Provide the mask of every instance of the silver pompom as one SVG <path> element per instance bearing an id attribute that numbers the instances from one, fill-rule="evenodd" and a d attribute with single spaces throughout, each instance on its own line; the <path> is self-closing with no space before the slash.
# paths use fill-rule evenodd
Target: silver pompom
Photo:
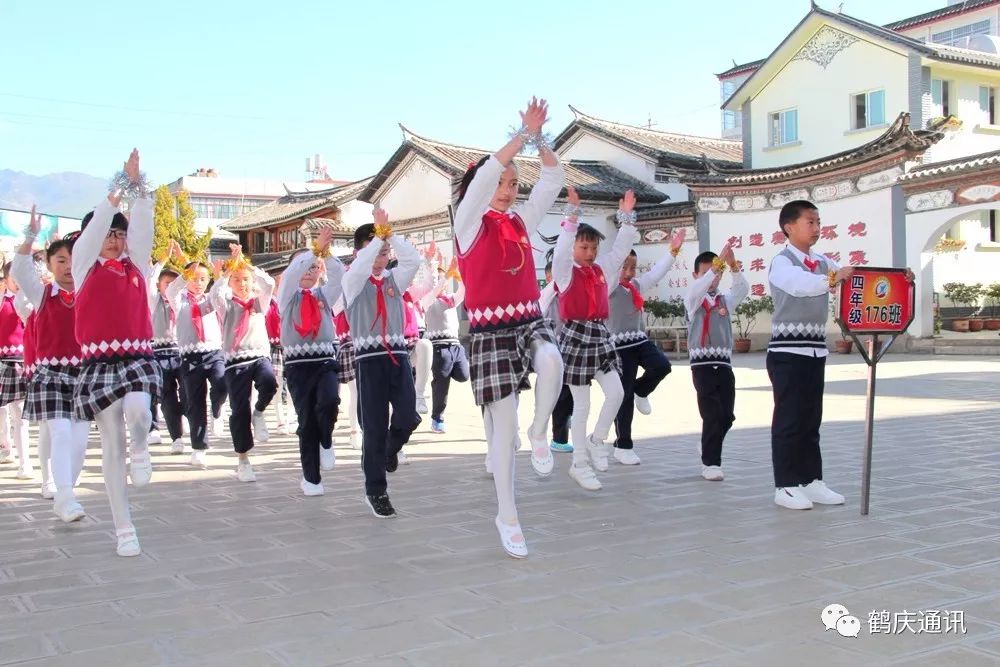
<path id="1" fill-rule="evenodd" d="M 616 219 L 619 224 L 626 224 L 635 225 L 637 219 L 637 215 L 635 211 L 626 212 L 619 210 L 616 214 Z"/>
<path id="2" fill-rule="evenodd" d="M 122 200 L 131 203 L 138 199 L 146 197 L 150 191 L 150 187 L 145 172 L 140 171 L 138 181 L 133 183 L 123 169 L 114 175 L 109 184 L 109 192 L 122 191 Z"/>
<path id="3" fill-rule="evenodd" d="M 549 134 L 543 131 L 536 133 L 532 133 L 523 126 L 516 128 L 512 126 L 508 135 L 509 140 L 514 138 L 520 136 L 524 142 L 525 154 L 534 154 L 538 152 L 542 146 L 551 146 L 553 139 Z"/>

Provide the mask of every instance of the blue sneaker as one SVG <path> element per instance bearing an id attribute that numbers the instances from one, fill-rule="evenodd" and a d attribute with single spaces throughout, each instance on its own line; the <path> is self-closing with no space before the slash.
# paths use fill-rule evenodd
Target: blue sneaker
<path id="1" fill-rule="evenodd" d="M 445 425 L 443 421 L 431 420 L 431 432 L 442 434 L 446 432 Z"/>
<path id="2" fill-rule="evenodd" d="M 573 446 L 568 443 L 563 443 L 552 441 L 550 445 L 550 450 L 554 452 L 565 453 L 573 453 Z"/>

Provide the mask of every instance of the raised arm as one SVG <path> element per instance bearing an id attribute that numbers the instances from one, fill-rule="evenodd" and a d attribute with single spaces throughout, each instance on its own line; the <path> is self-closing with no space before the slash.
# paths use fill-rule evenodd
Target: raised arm
<path id="1" fill-rule="evenodd" d="M 554 281 L 547 284 L 541 291 L 539 301 L 540 310 L 543 314 L 547 312 L 552 302 L 557 296 L 555 283 Z"/>
<path id="2" fill-rule="evenodd" d="M 82 289 L 85 280 L 98 258 L 111 226 L 113 217 L 118 211 L 118 197 L 112 194 L 95 208 L 93 216 L 86 227 L 79 235 L 74 243 L 72 258 L 72 273 L 76 291 Z"/>
<path id="3" fill-rule="evenodd" d="M 153 200 L 147 196 L 135 201 L 130 212 L 127 240 L 129 256 L 145 278 L 149 279 L 150 263 L 154 237 Z"/>
<path id="4" fill-rule="evenodd" d="M 690 315 L 697 311 L 701 306 L 703 300 L 707 294 L 712 283 L 718 275 L 715 269 L 710 269 L 703 275 L 693 281 L 684 297 L 684 303 L 687 313 Z"/>
<path id="5" fill-rule="evenodd" d="M 278 291 L 277 300 L 279 311 L 283 317 L 287 307 L 298 290 L 300 282 L 314 262 L 316 258 L 312 252 L 302 252 L 293 259 L 283 273 L 281 282 Z"/>
<path id="6" fill-rule="evenodd" d="M 749 294 L 749 285 L 742 271 L 738 270 L 731 271 L 732 279 L 732 283 L 729 291 L 725 296 L 728 309 L 732 312 L 740 303 L 746 299 Z"/>
<path id="7" fill-rule="evenodd" d="M 392 246 L 399 264 L 391 271 L 399 289 L 405 291 L 411 284 L 422 262 L 422 258 L 418 249 L 402 236 L 394 234 L 390 237 Z"/>
<path id="8" fill-rule="evenodd" d="M 456 308 L 463 303 L 466 293 L 465 283 L 459 278 L 458 286 L 453 295 L 453 301 Z"/>
<path id="9" fill-rule="evenodd" d="M 166 287 L 166 297 L 175 311 L 178 312 L 183 301 L 187 286 L 187 282 L 182 273 Z"/>
<path id="10" fill-rule="evenodd" d="M 26 325 L 32 311 L 37 308 L 30 300 L 28 296 L 24 293 L 23 289 L 17 293 L 14 299 L 14 305 L 15 311 L 22 323 L 22 324 Z"/>
<path id="11" fill-rule="evenodd" d="M 538 227 L 557 199 L 565 183 L 565 170 L 554 154 L 546 148 L 542 148 L 542 156 L 550 155 L 554 164 L 548 165 L 543 157 L 539 180 L 532 189 L 527 201 L 520 205 L 518 211 L 529 234 Z"/>
<path id="12" fill-rule="evenodd" d="M 617 235 L 610 249 L 606 252 L 600 253 L 596 259 L 597 263 L 606 277 L 606 281 L 609 293 L 617 287 L 617 276 L 626 258 L 640 235 L 634 226 L 635 218 L 635 196 L 633 190 L 628 190 L 619 202 L 618 219 L 621 224 Z"/>
<path id="13" fill-rule="evenodd" d="M 682 246 L 686 233 L 685 228 L 681 228 L 674 231 L 671 237 L 670 248 L 669 252 L 654 264 L 650 271 L 636 277 L 635 280 L 642 295 L 650 290 L 664 278 L 672 266 Z"/>
<path id="14" fill-rule="evenodd" d="M 18 247 L 11 266 L 11 273 L 15 280 L 19 284 L 24 295 L 35 308 L 39 308 L 44 298 L 44 287 L 31 254 L 33 242 L 41 229 L 41 215 L 36 213 L 36 207 L 32 206 L 29 221 L 29 225 L 26 231 L 24 242 Z"/>
<path id="15" fill-rule="evenodd" d="M 343 286 L 343 278 L 346 272 L 343 264 L 339 258 L 331 256 L 325 259 L 325 265 L 327 280 L 326 284 L 322 286 L 321 290 L 329 304 L 334 304 L 339 300 L 342 294 Z"/>

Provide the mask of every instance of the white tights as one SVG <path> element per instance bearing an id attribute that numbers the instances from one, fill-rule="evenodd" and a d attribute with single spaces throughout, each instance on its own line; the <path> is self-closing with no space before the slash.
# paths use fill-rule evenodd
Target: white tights
<path id="1" fill-rule="evenodd" d="M 51 439 L 48 428 L 47 422 L 38 422 L 38 454 L 39 464 L 42 486 L 47 487 L 52 479 L 51 466 Z"/>
<path id="2" fill-rule="evenodd" d="M 131 437 L 133 452 L 147 450 L 147 437 L 151 423 L 150 402 L 150 394 L 143 392 L 129 392 L 120 400 L 116 401 L 95 416 L 102 442 L 102 466 L 104 479 L 116 532 L 133 530 L 128 501 L 127 473 L 125 464 L 126 456 L 126 439 L 125 428 L 127 424 Z"/>
<path id="3" fill-rule="evenodd" d="M 427 339 L 419 339 L 416 343 L 413 353 L 415 373 L 415 395 L 418 397 L 426 397 L 426 387 L 431 372 L 433 357 L 433 347 L 431 341 Z"/>
<path id="4" fill-rule="evenodd" d="M 605 399 L 598 416 L 593 433 L 595 441 L 602 442 L 608 438 L 609 432 L 623 400 L 624 392 L 620 377 L 617 372 L 599 372 L 594 376 L 603 391 Z M 590 408 L 590 400 L 591 386 L 569 386 L 573 401 L 573 411 L 571 421 L 571 431 L 574 464 L 588 463 L 588 442 L 587 425 Z"/>
<path id="5" fill-rule="evenodd" d="M 30 466 L 30 455 L 28 447 L 29 436 L 28 431 L 29 423 L 22 418 L 24 403 L 23 400 L 8 403 L 0 413 L 0 432 L 2 432 L 0 443 L 9 443 L 8 437 L 13 440 L 13 445 L 17 452 L 19 465 L 23 467 Z"/>
<path id="6" fill-rule="evenodd" d="M 519 523 L 514 496 L 515 465 L 514 460 L 518 439 L 517 393 L 513 392 L 499 401 L 487 405 L 484 414 L 484 423 L 490 460 L 498 502 L 498 515 L 501 521 L 510 524 Z M 553 344 L 543 341 L 534 341 L 531 346 L 532 364 L 537 376 L 535 386 L 535 415 L 529 431 L 529 438 L 534 434 L 540 434 L 540 438 L 547 437 L 548 423 L 562 387 L 562 360 L 557 347 Z"/>
<path id="7" fill-rule="evenodd" d="M 47 431 L 51 442 L 51 461 L 52 479 L 60 495 L 70 495 L 81 473 L 85 459 L 89 429 L 89 422 L 66 419 L 55 419 L 44 422 L 40 427 Z"/>

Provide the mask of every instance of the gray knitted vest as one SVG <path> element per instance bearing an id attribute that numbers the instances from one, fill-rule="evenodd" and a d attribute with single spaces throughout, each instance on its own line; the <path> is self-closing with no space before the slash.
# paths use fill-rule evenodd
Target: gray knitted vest
<path id="1" fill-rule="evenodd" d="M 451 306 L 439 297 L 434 300 L 427 308 L 424 314 L 426 330 L 425 335 L 433 344 L 458 343 L 459 339 L 459 320 L 456 306 Z"/>
<path id="2" fill-rule="evenodd" d="M 644 312 L 635 308 L 630 291 L 619 283 L 611 293 L 609 299 L 609 317 L 606 323 L 611 336 L 611 340 L 616 349 L 622 349 L 639 345 L 648 339 L 645 331 Z M 632 285 L 639 289 L 638 285 L 633 278 Z"/>
<path id="3" fill-rule="evenodd" d="M 301 325 L 300 314 L 303 290 L 297 288 L 281 316 L 280 338 L 284 354 L 284 364 L 288 364 L 335 359 L 337 355 L 336 336 L 331 307 L 320 288 L 316 287 L 311 290 L 318 303 L 320 311 L 320 328 L 315 338 L 302 336 L 295 328 L 296 323 Z"/>
<path id="4" fill-rule="evenodd" d="M 402 294 L 391 272 L 385 272 L 378 286 L 369 279 L 365 281 L 363 288 L 353 302 L 347 305 L 347 315 L 357 360 L 390 354 L 408 355 L 405 338 L 403 334 L 405 318 Z M 377 318 L 377 293 L 382 291 L 386 309 L 386 319 Z"/>
<path id="5" fill-rule="evenodd" d="M 731 365 L 733 338 L 730 315 L 727 302 L 723 298 L 719 305 L 726 310 L 726 315 L 721 314 L 718 307 L 712 308 L 707 315 L 703 306 L 704 300 L 694 312 L 688 314 L 688 343 L 690 366 L 709 365 Z M 707 338 L 704 336 L 706 316 L 708 320 Z"/>
<path id="6" fill-rule="evenodd" d="M 246 333 L 238 344 L 234 344 L 236 331 L 245 309 L 232 299 L 227 300 L 223 318 L 223 347 L 226 365 L 235 365 L 260 358 L 270 357 L 270 343 L 266 327 L 265 310 L 261 309 L 258 298 L 254 298 Z"/>
<path id="7" fill-rule="evenodd" d="M 772 285 L 771 288 L 775 309 L 772 319 L 772 336 L 768 347 L 769 351 L 791 348 L 803 348 L 826 349 L 826 325 L 829 313 L 829 293 L 825 291 L 821 295 L 810 297 L 794 297 Z M 786 248 L 778 255 L 783 255 L 796 266 L 807 272 L 808 270 L 795 254 Z M 830 266 L 825 257 L 817 255 L 820 264 L 811 272 L 823 276 L 829 272 Z"/>
<path id="8" fill-rule="evenodd" d="M 166 353 L 170 352 L 177 353 L 178 344 L 177 339 L 176 322 L 171 324 L 171 316 L 172 308 L 168 301 L 162 295 L 158 295 L 152 310 L 153 344 L 154 351 Z"/>
<path id="9" fill-rule="evenodd" d="M 204 341 L 200 341 L 193 322 L 190 302 L 186 291 L 180 299 L 181 304 L 176 316 L 176 333 L 179 350 L 182 355 L 200 353 L 220 350 L 222 345 L 221 325 L 213 304 L 207 293 L 203 296 L 198 304 L 201 312 Z"/>

